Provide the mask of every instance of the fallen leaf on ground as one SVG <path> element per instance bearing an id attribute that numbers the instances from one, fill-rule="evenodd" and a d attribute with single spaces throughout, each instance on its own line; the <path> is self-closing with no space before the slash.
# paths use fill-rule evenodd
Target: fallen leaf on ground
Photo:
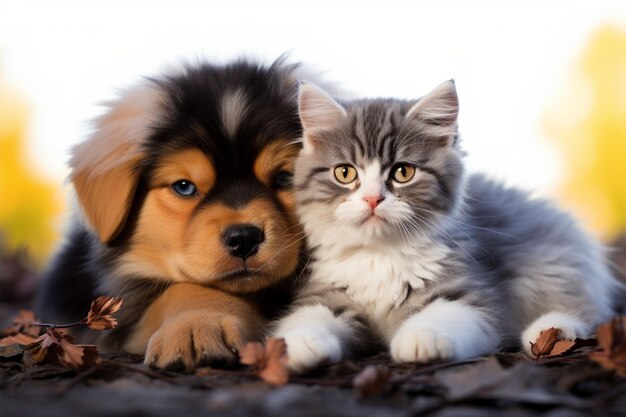
<path id="1" fill-rule="evenodd" d="M 564 339 L 557 341 L 551 351 L 547 356 L 551 357 L 553 356 L 564 355 L 572 353 L 584 347 L 591 347 L 597 345 L 597 340 L 594 338 L 587 339 L 577 338 L 573 340 Z"/>
<path id="2" fill-rule="evenodd" d="M 595 346 L 597 342 L 595 338 L 585 339 L 577 338 L 573 340 L 569 339 L 559 339 L 560 329 L 552 327 L 541 332 L 535 343 L 531 343 L 531 351 L 535 358 L 550 357 L 567 355 L 576 351 L 583 347 Z"/>
<path id="3" fill-rule="evenodd" d="M 626 316 L 622 316 L 614 319 L 610 322 L 598 327 L 597 333 L 599 348 L 589 353 L 589 357 L 594 361 L 598 363 L 604 368 L 609 370 L 613 370 L 619 375 L 626 378 Z"/>
<path id="4" fill-rule="evenodd" d="M 490 357 L 485 360 L 472 365 L 462 366 L 440 372 L 435 375 L 435 380 L 439 382 L 446 390 L 446 397 L 450 400 L 454 401 L 470 397 L 486 389 L 497 386 L 511 376 L 510 370 L 504 369 L 495 357 Z"/>
<path id="5" fill-rule="evenodd" d="M 34 326 L 32 323 L 36 322 L 34 312 L 29 310 L 20 310 L 19 314 L 12 320 L 12 325 L 4 328 L 2 331 L 3 335 L 8 336 L 16 335 L 20 333 L 29 335 L 35 337 L 39 336 L 41 330 L 40 326 Z"/>
<path id="6" fill-rule="evenodd" d="M 494 384 L 477 391 L 470 397 L 475 400 L 496 401 L 503 403 L 515 403 L 536 406 L 569 406 L 574 408 L 585 407 L 585 401 L 568 394 L 555 385 L 551 373 L 544 368 L 529 362 L 518 362 L 514 366 L 504 369 L 504 377 Z"/>
<path id="7" fill-rule="evenodd" d="M 100 296 L 91 303 L 91 307 L 87 317 L 83 323 L 93 330 L 104 330 L 111 329 L 117 326 L 118 322 L 112 315 L 119 310 L 122 304 L 122 298 L 117 298 L 104 296 Z"/>
<path id="8" fill-rule="evenodd" d="M 287 357 L 287 346 L 284 339 L 269 338 L 264 344 L 257 342 L 251 342 L 246 344 L 240 351 L 240 363 L 255 367 L 257 375 L 270 385 L 275 386 L 280 386 L 288 383 L 289 375 L 286 367 Z"/>
<path id="9" fill-rule="evenodd" d="M 552 327 L 541 331 L 540 334 L 535 343 L 531 343 L 531 351 L 533 355 L 537 358 L 543 356 L 549 355 L 558 340 L 558 337 L 560 333 L 560 329 Z"/>
<path id="10" fill-rule="evenodd" d="M 33 343 L 37 338 L 27 334 L 17 333 L 17 334 L 0 339 L 0 346 L 7 346 L 15 344 L 26 345 Z"/>
<path id="11" fill-rule="evenodd" d="M 19 314 L 13 319 L 11 326 L 6 327 L 2 330 L 2 334 L 7 337 L 0 338 L 0 357 L 16 357 L 22 355 L 25 347 L 35 341 L 41 330 L 40 326 L 35 326 L 32 324 L 35 320 L 35 316 L 33 312 L 29 310 L 20 310 Z"/>
<path id="12" fill-rule="evenodd" d="M 24 349 L 25 345 L 18 343 L 11 343 L 13 344 L 0 345 L 0 358 L 11 358 L 19 356 L 22 356 Z"/>
<path id="13" fill-rule="evenodd" d="M 251 366 L 255 366 L 259 367 L 264 366 L 264 363 L 266 355 L 265 348 L 263 344 L 258 342 L 250 342 L 245 345 L 239 352 L 240 358 L 240 363 Z"/>
<path id="14" fill-rule="evenodd" d="M 390 371 L 387 367 L 369 365 L 353 378 L 353 386 L 361 397 L 374 397 L 379 395 L 384 392 L 385 389 L 388 385 L 391 375 Z"/>
<path id="15" fill-rule="evenodd" d="M 91 366 L 99 363 L 100 358 L 97 349 L 96 345 L 76 345 L 72 343 L 72 337 L 50 327 L 46 332 L 32 343 L 26 346 L 25 349 L 29 355 L 25 358 L 25 362 L 32 365 L 40 363 L 56 364 L 67 367 L 80 368 Z"/>
<path id="16" fill-rule="evenodd" d="M 569 351 L 574 347 L 576 343 L 575 340 L 571 340 L 563 339 L 564 340 L 559 340 L 555 343 L 550 351 L 546 356 L 555 356 L 563 354 Z"/>

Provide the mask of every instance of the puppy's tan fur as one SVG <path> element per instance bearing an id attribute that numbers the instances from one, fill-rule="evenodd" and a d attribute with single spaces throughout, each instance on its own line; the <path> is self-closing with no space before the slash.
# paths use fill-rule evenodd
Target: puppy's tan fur
<path id="1" fill-rule="evenodd" d="M 70 164 L 73 170 L 71 178 L 79 201 L 87 218 L 103 243 L 109 242 L 118 234 L 125 223 L 132 197 L 137 185 L 137 176 L 133 169 L 143 158 L 140 148 L 141 143 L 148 134 L 149 127 L 159 117 L 162 100 L 161 93 L 157 90 L 144 85 L 140 85 L 125 92 L 123 98 L 111 103 L 110 110 L 97 120 L 97 128 L 91 138 L 75 147 Z"/>
<path id="2" fill-rule="evenodd" d="M 300 128 L 295 101 L 298 77 L 294 68 L 279 61 L 268 67 L 242 61 L 226 67 L 203 65 L 188 68 L 179 74 L 149 80 L 122 93 L 96 122 L 93 134 L 73 150 L 71 178 L 84 222 L 78 221 L 68 235 L 68 241 L 49 271 L 38 302 L 42 316 L 62 320 L 81 316 L 94 295 L 123 296 L 124 304 L 118 314 L 119 326 L 105 334 L 101 347 L 146 354 L 146 362 L 163 368 L 177 363 L 189 371 L 205 360 L 235 360 L 235 352 L 243 343 L 260 337 L 266 319 L 287 303 L 289 291 L 282 289 L 296 277 L 302 262 L 302 231 L 296 219 L 293 194 L 285 175 L 293 172 L 293 162 L 301 146 L 297 142 Z M 246 229 L 260 232 L 261 239 L 247 255 L 237 251 L 238 245 L 226 242 L 227 231 Z M 183 197 L 174 185 L 185 179 L 198 191 Z"/>
<path id="3" fill-rule="evenodd" d="M 214 169 L 208 158 L 200 150 L 190 149 L 168 156 L 161 161 L 151 182 L 137 221 L 136 229 L 131 238 L 129 249 L 121 258 L 118 269 L 121 275 L 132 275 L 152 276 L 176 282 L 190 282 L 236 292 L 250 292 L 266 286 L 283 277 L 295 268 L 297 262 L 301 230 L 294 216 L 285 219 L 264 199 L 257 199 L 238 209 L 215 203 L 200 207 L 202 196 L 209 192 L 215 181 Z M 247 266 L 254 274 L 241 279 L 228 279 L 227 274 L 239 267 L 241 260 L 230 256 L 220 239 L 227 226 L 240 223 L 254 224 L 265 231 L 267 243 L 262 246 L 257 255 L 247 260 Z M 293 153 L 280 140 L 267 146 L 257 159 L 259 179 L 263 180 L 269 168 L 290 166 Z M 173 192 L 170 185 L 180 178 L 190 179 L 199 189 L 199 197 L 181 197 Z M 293 211 L 293 197 L 291 191 L 285 191 L 279 196 Z M 273 156 L 271 166 L 267 167 L 268 153 L 278 146 L 285 150 Z"/>
<path id="4" fill-rule="evenodd" d="M 229 358 L 246 342 L 260 338 L 263 321 L 259 313 L 252 304 L 240 298 L 221 291 L 190 284 L 181 283 L 169 287 L 148 309 L 125 346 L 125 350 L 140 354 L 147 350 L 145 363 L 163 368 L 174 361 L 180 361 L 186 370 L 191 370 L 205 357 L 216 357 Z"/>
<path id="5" fill-rule="evenodd" d="M 130 239 L 129 248 L 121 257 L 116 270 L 120 276 L 148 276 L 157 277 L 168 283 L 173 282 L 148 308 L 123 347 L 127 351 L 139 354 L 146 352 L 146 363 L 160 367 L 176 362 L 182 363 L 186 370 L 192 370 L 203 357 L 229 357 L 246 342 L 261 338 L 262 320 L 253 302 L 219 290 L 239 293 L 251 292 L 271 284 L 293 271 L 297 265 L 302 233 L 295 217 L 290 215 L 287 222 L 265 199 L 254 200 L 238 210 L 218 203 L 200 207 L 200 197 L 182 197 L 175 194 L 169 186 L 179 178 L 188 178 L 197 185 L 200 195 L 206 195 L 215 184 L 215 172 L 209 158 L 198 149 L 188 149 L 163 158 L 150 182 L 149 189 L 138 216 L 135 230 Z M 257 255 L 248 261 L 248 267 L 256 272 L 251 276 L 239 279 L 220 278 L 239 266 L 238 260 L 229 255 L 220 239 L 225 227 L 239 223 L 253 223 L 262 228 L 268 237 L 268 244 L 263 246 Z M 262 181 L 268 181 L 271 174 L 277 169 L 293 169 L 293 158 L 299 149 L 278 139 L 266 147 L 259 155 L 254 166 L 255 175 Z M 281 191 L 278 198 L 293 212 L 294 199 L 291 191 Z M 133 178 L 128 171 L 123 178 Z"/>

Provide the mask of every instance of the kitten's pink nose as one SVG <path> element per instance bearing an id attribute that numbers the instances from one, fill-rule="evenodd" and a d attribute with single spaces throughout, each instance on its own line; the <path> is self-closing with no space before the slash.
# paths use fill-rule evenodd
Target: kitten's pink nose
<path id="1" fill-rule="evenodd" d="M 366 196 L 362 198 L 364 199 L 362 200 L 366 201 L 372 210 L 376 208 L 384 199 L 384 197 L 380 196 Z"/>

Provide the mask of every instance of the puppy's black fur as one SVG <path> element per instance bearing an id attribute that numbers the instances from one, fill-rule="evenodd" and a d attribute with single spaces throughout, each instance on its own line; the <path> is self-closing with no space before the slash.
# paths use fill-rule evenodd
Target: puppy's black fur
<path id="1" fill-rule="evenodd" d="M 261 150 L 276 139 L 296 142 L 302 133 L 297 111 L 298 65 L 285 65 L 282 59 L 269 66 L 243 60 L 225 65 L 202 64 L 190 66 L 178 74 L 150 78 L 145 82 L 158 98 L 156 114 L 152 114 L 140 133 L 132 131 L 133 123 L 125 121 L 118 126 L 110 127 L 118 120 L 101 120 L 92 138 L 76 149 L 71 164 L 73 169 L 72 180 L 76 188 L 81 210 L 72 224 L 64 244 L 49 268 L 37 299 L 37 316 L 43 320 L 57 322 L 71 322 L 84 317 L 92 300 L 99 295 L 121 296 L 125 302 L 118 316 L 120 326 L 110 333 L 105 345 L 111 348 L 120 348 L 133 331 L 148 306 L 176 280 L 127 271 L 120 267 L 137 231 L 138 220 L 149 192 L 149 185 L 163 157 L 187 149 L 198 149 L 211 159 L 216 178 L 215 184 L 194 208 L 194 216 L 216 204 L 238 210 L 253 201 L 263 200 L 269 203 L 278 216 L 293 216 L 292 211 L 276 193 L 285 189 L 284 175 L 270 184 L 261 182 L 252 169 Z M 119 193 L 127 192 L 113 228 L 106 231 L 99 224 L 98 199 L 108 199 L 99 188 L 84 191 L 85 187 L 99 187 L 100 182 L 111 181 L 107 169 L 86 167 L 83 159 L 87 156 L 98 164 L 117 153 L 132 160 L 119 178 L 130 178 L 131 184 L 119 186 Z M 278 311 L 289 301 L 290 282 L 299 272 L 303 261 L 299 259 L 296 267 L 285 276 L 253 286 L 251 291 L 235 291 L 241 297 L 251 301 L 266 316 Z M 129 129 L 128 135 L 136 135 L 130 140 L 123 139 L 125 148 L 114 145 L 115 151 L 99 148 L 100 144 L 110 140 L 107 134 L 109 128 L 113 131 Z M 229 108 L 224 102 L 227 94 L 245 97 L 245 103 L 235 103 L 235 114 L 224 115 Z M 111 107 L 133 105 L 133 97 L 123 97 Z M 105 193 L 118 193 L 117 186 L 107 185 Z M 84 182 L 80 176 L 84 170 L 89 174 Z M 213 286 L 212 281 L 200 285 Z M 136 116 L 127 111 L 129 119 Z"/>

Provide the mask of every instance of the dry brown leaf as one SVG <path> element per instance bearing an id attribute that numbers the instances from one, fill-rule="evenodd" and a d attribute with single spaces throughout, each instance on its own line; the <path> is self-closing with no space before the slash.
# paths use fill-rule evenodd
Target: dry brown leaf
<path id="1" fill-rule="evenodd" d="M 269 338 L 264 345 L 260 343 L 256 342 L 247 343 L 240 351 L 240 363 L 255 367 L 257 375 L 270 385 L 275 386 L 280 386 L 288 383 L 289 375 L 286 367 L 287 359 L 287 347 L 284 339 Z"/>
<path id="2" fill-rule="evenodd" d="M 83 349 L 83 354 L 82 358 L 83 362 L 83 367 L 90 367 L 98 364 L 102 361 L 98 350 L 96 345 L 77 345 Z"/>
<path id="3" fill-rule="evenodd" d="M 39 337 L 30 345 L 26 346 L 26 350 L 31 352 L 30 362 L 33 364 L 42 363 L 58 363 L 55 346 L 60 345 L 60 339 L 65 335 L 49 327 L 44 334 Z"/>
<path id="4" fill-rule="evenodd" d="M 0 346 L 7 346 L 15 344 L 23 345 L 27 345 L 32 343 L 37 339 L 30 335 L 21 333 L 17 333 L 17 334 L 0 339 Z"/>
<path id="5" fill-rule="evenodd" d="M 48 356 L 48 347 L 42 347 L 40 343 L 36 343 L 26 349 L 25 350 L 25 354 L 23 360 L 26 365 L 31 366 L 36 364 L 45 362 L 52 363 L 52 359 L 56 358 L 56 355 L 50 355 L 50 360 L 46 360 Z"/>
<path id="6" fill-rule="evenodd" d="M 289 377 L 289 373 L 286 367 L 287 359 L 287 346 L 284 339 L 269 338 L 266 342 L 265 346 L 267 359 L 266 366 L 259 371 L 259 375 L 264 381 L 273 386 L 281 386 L 287 384 Z"/>
<path id="7" fill-rule="evenodd" d="M 607 351 L 611 351 L 617 348 L 623 348 L 626 346 L 624 342 L 626 337 L 625 333 L 626 323 L 626 316 L 614 318 L 611 322 L 602 325 L 598 327 L 597 332 L 599 347 Z"/>
<path id="8" fill-rule="evenodd" d="M 542 331 L 537 339 L 536 343 L 531 343 L 531 351 L 536 358 L 545 357 L 550 357 L 566 355 L 574 352 L 583 347 L 595 346 L 597 342 L 595 339 L 585 339 L 577 338 L 573 340 L 569 339 L 558 339 L 561 330 L 553 327 L 546 330 Z"/>
<path id="9" fill-rule="evenodd" d="M 31 365 L 41 363 L 53 363 L 52 359 L 56 359 L 56 354 L 52 354 L 50 347 L 58 344 L 58 340 L 57 336 L 58 332 L 53 329 L 48 329 L 44 334 L 39 337 L 32 343 L 24 348 L 30 354 L 26 360 L 26 364 Z M 57 359 L 54 363 L 59 363 Z"/>
<path id="10" fill-rule="evenodd" d="M 550 352 L 547 356 L 550 357 L 562 355 L 567 355 L 575 352 L 584 347 L 592 347 L 597 345 L 597 341 L 595 338 L 585 339 L 577 338 L 573 340 L 566 339 L 558 340 Z"/>
<path id="11" fill-rule="evenodd" d="M 619 375 L 626 378 L 626 316 L 614 318 L 611 322 L 599 326 L 597 331 L 599 348 L 589 353 L 590 358 L 601 365 L 604 369 L 613 370 Z"/>
<path id="12" fill-rule="evenodd" d="M 570 351 L 574 348 L 576 344 L 575 340 L 564 339 L 562 340 L 558 340 L 553 346 L 550 352 L 545 356 L 556 356 L 564 354 Z"/>
<path id="13" fill-rule="evenodd" d="M 457 401 L 466 398 L 471 398 L 479 392 L 482 392 L 509 379 L 512 374 L 512 370 L 504 368 L 495 356 L 490 356 L 470 366 L 463 366 L 455 367 L 437 372 L 433 376 L 434 380 L 441 384 L 445 389 L 447 398 L 452 401 Z"/>
<path id="14" fill-rule="evenodd" d="M 96 345 L 78 345 L 73 343 L 72 337 L 60 329 L 83 325 L 95 330 L 104 330 L 113 328 L 119 323 L 111 316 L 121 308 L 122 302 L 121 298 L 103 297 L 96 298 L 92 303 L 87 318 L 75 323 L 59 325 L 51 324 L 42 324 L 49 327 L 43 335 L 35 338 L 40 332 L 40 326 L 32 326 L 36 319 L 32 311 L 22 310 L 19 315 L 15 318 L 11 327 L 3 330 L 11 335 L 0 340 L 0 347 L 14 346 L 10 349 L 2 352 L 2 356 L 17 354 L 23 349 L 22 361 L 28 365 L 41 363 L 56 364 L 61 366 L 78 368 L 90 366 L 99 363 L 100 359 Z"/>
<path id="15" fill-rule="evenodd" d="M 240 357 L 240 363 L 250 366 L 254 366 L 259 367 L 264 366 L 265 354 L 265 348 L 263 344 L 259 342 L 249 342 L 244 347 L 240 349 L 239 353 Z"/>
<path id="16" fill-rule="evenodd" d="M 78 368 L 83 366 L 83 362 L 84 350 L 82 347 L 75 345 L 65 339 L 60 339 L 60 362 L 66 364 L 71 367 Z"/>
<path id="17" fill-rule="evenodd" d="M 391 374 L 390 370 L 386 367 L 369 365 L 353 378 L 353 386 L 362 397 L 373 397 L 378 396 L 384 391 L 388 384 Z"/>
<path id="18" fill-rule="evenodd" d="M 560 333 L 560 329 L 552 327 L 551 328 L 541 331 L 540 334 L 535 343 L 531 343 L 531 351 L 533 355 L 537 358 L 544 356 L 549 355 L 556 343 L 558 339 Z"/>
<path id="19" fill-rule="evenodd" d="M 5 327 L 2 331 L 3 335 L 10 336 L 15 335 L 20 333 L 27 334 L 31 336 L 36 337 L 40 335 L 41 330 L 40 326 L 34 326 L 32 323 L 36 322 L 34 312 L 30 310 L 20 310 L 19 314 L 13 319 L 11 326 Z"/>
<path id="20" fill-rule="evenodd" d="M 46 333 L 38 338 L 32 343 L 25 348 L 30 354 L 26 361 L 28 365 L 42 363 L 55 364 L 67 367 L 80 368 L 93 365 L 99 363 L 99 356 L 96 345 L 76 345 L 72 343 L 72 337 L 53 328 L 49 328 Z"/>
<path id="21" fill-rule="evenodd" d="M 94 330 L 104 330 L 111 329 L 117 326 L 118 322 L 112 315 L 119 310 L 122 304 L 122 298 L 117 298 L 104 296 L 100 296 L 91 303 L 91 307 L 87 317 L 84 321 L 85 325 Z"/>
<path id="22" fill-rule="evenodd" d="M 14 358 L 18 356 L 23 357 L 24 347 L 26 345 L 15 343 L 7 345 L 0 345 L 0 358 Z"/>

